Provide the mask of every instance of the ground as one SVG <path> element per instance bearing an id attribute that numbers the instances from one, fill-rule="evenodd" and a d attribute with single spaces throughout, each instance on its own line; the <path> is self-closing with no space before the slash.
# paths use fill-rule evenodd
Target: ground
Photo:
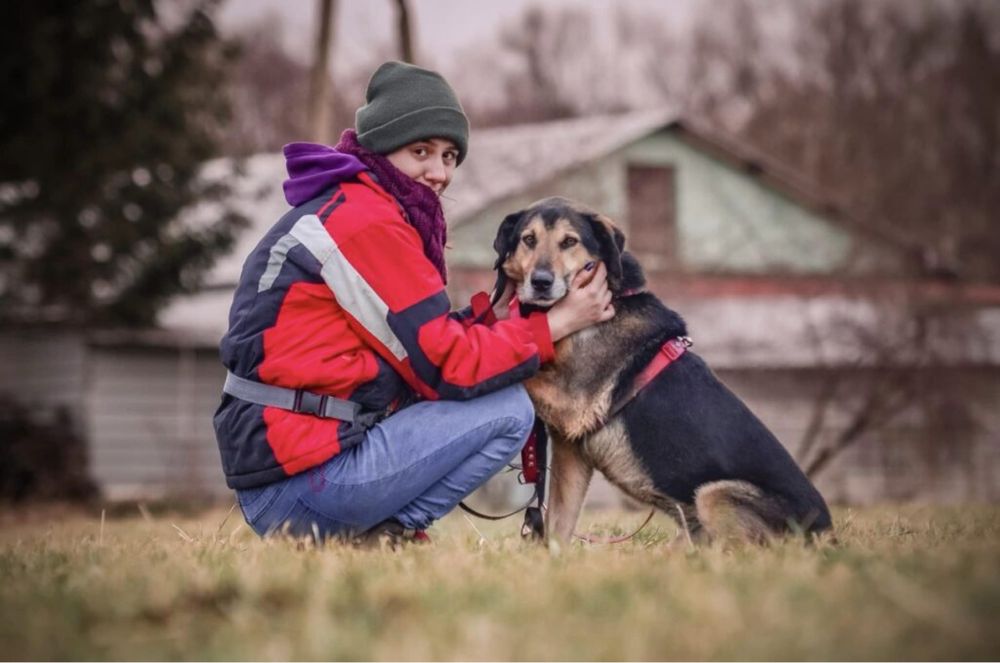
<path id="1" fill-rule="evenodd" d="M 1000 659 L 1000 506 L 836 508 L 837 541 L 807 547 L 793 540 L 763 548 L 667 546 L 676 531 L 671 521 L 659 514 L 635 540 L 615 545 L 574 544 L 555 551 L 520 542 L 517 519 L 489 524 L 454 514 L 432 529 L 433 545 L 367 551 L 284 540 L 260 541 L 225 508 L 195 515 L 130 508 L 102 519 L 100 507 L 87 512 L 8 509 L 0 514 L 0 659 L 403 659 L 431 660 L 862 659 Z M 586 513 L 582 525 L 595 533 L 623 532 L 645 519 L 642 512 Z"/>

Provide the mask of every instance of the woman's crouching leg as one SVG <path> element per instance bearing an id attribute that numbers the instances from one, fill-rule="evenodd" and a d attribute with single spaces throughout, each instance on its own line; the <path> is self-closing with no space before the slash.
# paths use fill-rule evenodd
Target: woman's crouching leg
<path id="1" fill-rule="evenodd" d="M 534 409 L 522 385 L 516 385 L 467 401 L 430 401 L 418 403 L 394 414 L 369 430 L 364 441 L 311 471 L 309 481 L 302 481 L 298 507 L 290 516 L 302 514 L 328 524 L 337 531 L 322 532 L 326 535 L 363 532 L 389 518 L 395 518 L 407 529 L 422 530 L 452 510 L 460 501 L 506 465 L 521 449 L 534 424 Z"/>

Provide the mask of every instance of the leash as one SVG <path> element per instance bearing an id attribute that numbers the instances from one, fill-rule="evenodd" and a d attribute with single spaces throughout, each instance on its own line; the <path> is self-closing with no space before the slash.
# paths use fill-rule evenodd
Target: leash
<path id="1" fill-rule="evenodd" d="M 521 529 L 521 534 L 523 538 L 540 539 L 544 538 L 544 519 L 541 513 L 544 507 L 546 474 L 547 436 L 543 423 L 536 417 L 534 427 L 521 451 L 522 466 L 521 471 L 524 483 L 530 483 L 535 485 L 534 493 L 525 505 L 508 513 L 500 515 L 485 514 L 467 505 L 463 500 L 458 505 L 463 511 L 480 518 L 493 521 L 499 521 L 513 516 L 521 512 L 525 513 L 524 522 Z M 537 506 L 530 506 L 534 500 Z"/>
<path id="2" fill-rule="evenodd" d="M 614 537 L 596 537 L 592 535 L 581 535 L 574 533 L 574 538 L 581 541 L 591 544 L 612 544 L 621 543 L 629 540 L 636 536 L 651 520 L 655 513 L 655 508 L 652 508 L 646 518 L 631 534 Z"/>
<path id="3" fill-rule="evenodd" d="M 458 506 L 465 512 L 482 519 L 494 521 L 499 521 L 511 517 L 528 509 L 537 496 L 537 489 L 536 493 L 531 496 L 526 504 L 508 513 L 500 515 L 485 514 L 469 506 L 463 501 L 459 502 Z"/>

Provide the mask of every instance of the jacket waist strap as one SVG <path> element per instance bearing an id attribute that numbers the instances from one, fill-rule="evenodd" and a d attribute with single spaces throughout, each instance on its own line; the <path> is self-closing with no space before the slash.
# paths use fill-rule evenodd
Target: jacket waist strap
<path id="1" fill-rule="evenodd" d="M 270 385 L 239 377 L 228 371 L 223 388 L 224 392 L 236 398 L 264 406 L 276 407 L 298 413 L 310 414 L 323 418 L 331 418 L 353 423 L 365 419 L 364 423 L 369 424 L 367 415 L 362 415 L 360 403 L 298 389 L 293 389 Z"/>

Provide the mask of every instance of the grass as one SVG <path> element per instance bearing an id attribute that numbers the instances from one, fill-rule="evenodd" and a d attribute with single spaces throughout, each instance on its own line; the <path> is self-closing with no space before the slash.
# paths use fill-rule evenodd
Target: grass
<path id="1" fill-rule="evenodd" d="M 839 543 L 806 547 L 792 540 L 766 548 L 713 546 L 694 550 L 666 545 L 676 532 L 671 520 L 659 514 L 635 540 L 611 546 L 575 544 L 554 552 L 519 541 L 517 520 L 472 524 L 456 513 L 433 528 L 434 545 L 369 551 L 283 540 L 260 540 L 224 510 L 192 515 L 139 512 L 102 520 L 99 513 L 51 516 L 8 512 L 0 517 L 0 659 L 512 659 L 516 660 L 781 659 L 998 659 L 1000 650 L 1000 506 L 840 509 L 835 514 Z M 642 521 L 644 513 L 615 512 L 585 514 L 583 528 L 602 533 L 623 532 Z"/>

